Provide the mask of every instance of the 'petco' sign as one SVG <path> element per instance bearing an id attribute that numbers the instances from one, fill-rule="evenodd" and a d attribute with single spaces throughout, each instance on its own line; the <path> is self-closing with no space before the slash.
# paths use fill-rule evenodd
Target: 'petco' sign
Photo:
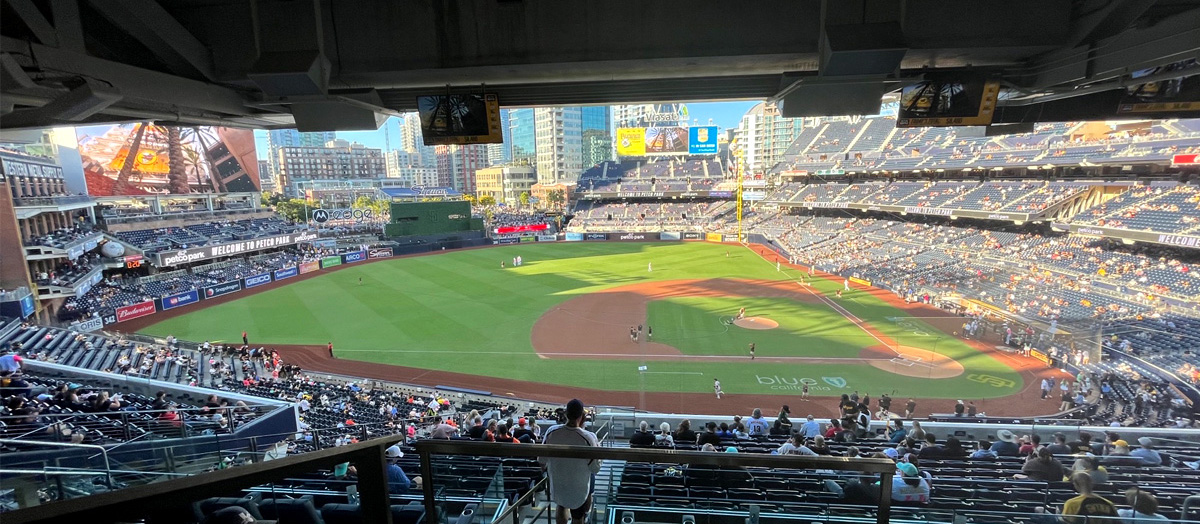
<path id="1" fill-rule="evenodd" d="M 122 322 L 150 315 L 156 312 L 155 304 L 153 300 L 149 300 L 136 304 L 119 308 L 116 311 L 116 322 Z"/>

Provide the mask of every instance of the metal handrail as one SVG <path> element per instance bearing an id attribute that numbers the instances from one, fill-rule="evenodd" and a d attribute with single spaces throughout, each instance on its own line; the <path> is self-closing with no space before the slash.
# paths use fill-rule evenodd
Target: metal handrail
<path id="1" fill-rule="evenodd" d="M 112 490 L 112 472 L 107 449 L 102 446 L 97 445 L 53 442 L 31 441 L 8 439 L 0 439 L 0 444 L 39 445 L 54 447 L 61 447 L 99 450 L 101 455 L 103 456 L 106 481 L 106 486 Z"/>
<path id="2" fill-rule="evenodd" d="M 500 523 L 511 516 L 513 524 L 519 524 L 519 509 L 532 499 L 535 494 L 543 489 L 548 481 L 548 477 L 543 477 L 523 495 L 511 504 L 498 516 L 492 521 L 495 523 Z"/>
<path id="3" fill-rule="evenodd" d="M 432 455 L 465 455 L 510 458 L 545 458 L 608 459 L 638 462 L 720 466 L 737 468 L 745 466 L 810 470 L 852 471 L 879 474 L 881 478 L 877 523 L 882 524 L 889 522 L 890 514 L 892 478 L 897 464 L 889 459 L 813 456 L 722 453 L 642 448 L 613 448 L 555 445 L 522 445 L 486 442 L 444 440 L 421 440 L 414 445 L 419 455 L 427 517 L 432 523 L 437 515 L 433 482 Z"/>

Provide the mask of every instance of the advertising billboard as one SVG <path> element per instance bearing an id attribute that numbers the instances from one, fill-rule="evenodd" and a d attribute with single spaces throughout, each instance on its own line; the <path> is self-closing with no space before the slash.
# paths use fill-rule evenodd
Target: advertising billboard
<path id="1" fill-rule="evenodd" d="M 274 271 L 274 278 L 276 281 L 299 275 L 298 267 L 295 266 L 286 268 L 277 270 Z"/>
<path id="2" fill-rule="evenodd" d="M 34 296 L 30 294 L 23 296 L 20 300 L 20 305 L 21 317 L 24 318 L 29 316 L 34 313 L 35 307 Z"/>
<path id="3" fill-rule="evenodd" d="M 352 252 L 346 253 L 342 255 L 342 262 L 347 264 L 352 263 L 359 262 L 363 261 L 367 259 L 367 251 L 356 251 Z"/>
<path id="4" fill-rule="evenodd" d="M 157 266 L 166 267 L 201 261 L 213 258 L 238 255 L 245 253 L 289 245 L 312 240 L 317 237 L 317 233 L 312 231 L 299 232 L 228 243 L 161 252 L 154 254 Z"/>
<path id="5" fill-rule="evenodd" d="M 322 258 L 320 262 L 322 268 L 326 268 L 340 265 L 342 264 L 342 260 L 341 256 L 334 255 Z"/>
<path id="6" fill-rule="evenodd" d="M 688 153 L 694 155 L 714 155 L 718 153 L 718 132 L 716 126 L 697 126 L 689 128 Z"/>
<path id="7" fill-rule="evenodd" d="M 373 259 L 384 258 L 388 258 L 393 256 L 393 252 L 392 248 L 378 248 L 372 249 L 368 252 L 368 258 Z"/>
<path id="8" fill-rule="evenodd" d="M 689 148 L 689 133 L 687 127 L 653 127 L 645 129 L 645 155 L 673 155 L 688 154 Z"/>
<path id="9" fill-rule="evenodd" d="M 186 127 L 160 125 L 141 123 L 76 127 L 76 132 L 88 193 L 93 196 L 245 192 L 261 192 L 259 167 L 252 130 L 210 126 Z"/>
<path id="10" fill-rule="evenodd" d="M 659 240 L 659 233 L 609 233 L 607 236 L 607 240 L 612 241 L 652 241 Z"/>
<path id="11" fill-rule="evenodd" d="M 248 289 L 254 287 L 272 282 L 271 274 L 270 272 L 244 278 L 244 288 Z"/>
<path id="12" fill-rule="evenodd" d="M 565 241 L 583 241 L 584 237 L 583 233 L 575 232 L 567 232 L 564 237 Z"/>
<path id="13" fill-rule="evenodd" d="M 645 128 L 618 128 L 616 138 L 618 156 L 644 156 L 646 153 L 645 132 Z"/>
<path id="14" fill-rule="evenodd" d="M 661 240 L 682 240 L 682 232 L 663 232 L 659 235 Z"/>
<path id="15" fill-rule="evenodd" d="M 684 240 L 700 240 L 704 239 L 704 234 L 699 232 L 684 232 L 682 236 Z"/>
<path id="16" fill-rule="evenodd" d="M 115 309 L 115 322 L 122 322 L 150 315 L 156 313 L 156 307 L 153 300 L 147 300 L 139 303 Z"/>
<path id="17" fill-rule="evenodd" d="M 204 288 L 204 299 L 210 299 L 214 298 L 242 290 L 241 281 L 234 280 L 236 281 L 226 282 Z"/>
<path id="18" fill-rule="evenodd" d="M 588 241 L 603 240 L 608 240 L 608 234 L 604 233 L 584 233 L 584 240 Z"/>
<path id="19" fill-rule="evenodd" d="M 194 303 L 199 302 L 199 292 L 196 290 L 189 290 L 189 291 L 166 296 L 161 299 L 163 311 L 168 310 Z"/>
<path id="20" fill-rule="evenodd" d="M 557 235 L 537 235 L 536 239 L 539 242 L 554 242 L 558 240 Z"/>
<path id="21" fill-rule="evenodd" d="M 319 261 L 311 261 L 299 264 L 299 273 L 304 274 L 313 272 L 317 271 L 321 269 L 321 265 Z"/>
<path id="22" fill-rule="evenodd" d="M 504 226 L 496 228 L 495 233 L 500 234 L 507 234 L 525 232 L 531 232 L 544 231 L 549 228 L 549 224 L 526 224 L 528 225 L 512 226 Z"/>

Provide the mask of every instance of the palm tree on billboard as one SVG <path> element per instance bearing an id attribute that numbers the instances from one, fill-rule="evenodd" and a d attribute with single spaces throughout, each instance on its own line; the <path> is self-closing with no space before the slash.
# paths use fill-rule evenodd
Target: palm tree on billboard
<path id="1" fill-rule="evenodd" d="M 185 194 L 191 192 L 187 181 L 185 149 L 183 145 L 180 128 L 176 126 L 163 126 L 161 130 L 166 137 L 168 157 L 168 189 L 171 194 Z"/>
<path id="2" fill-rule="evenodd" d="M 208 180 L 207 184 L 201 178 L 200 162 L 196 163 L 197 171 L 196 175 L 198 183 L 203 186 L 209 186 L 213 192 L 226 192 L 224 181 L 219 175 L 208 153 L 211 144 L 215 145 L 220 139 L 215 134 L 215 128 L 204 128 L 193 126 L 186 129 L 196 150 L 203 162 L 203 166 L 207 168 Z"/>
<path id="3" fill-rule="evenodd" d="M 128 152 L 125 158 L 113 189 L 113 195 L 120 195 L 128 194 L 132 189 L 129 183 L 129 178 L 136 164 L 136 160 L 147 125 L 146 123 L 138 123 Z"/>

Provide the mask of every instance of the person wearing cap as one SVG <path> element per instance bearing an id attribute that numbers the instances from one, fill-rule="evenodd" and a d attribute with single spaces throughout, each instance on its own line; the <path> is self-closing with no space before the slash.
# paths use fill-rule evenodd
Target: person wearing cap
<path id="1" fill-rule="evenodd" d="M 930 495 L 930 484 L 923 478 L 915 465 L 907 462 L 897 463 L 896 471 L 892 479 L 891 499 L 894 504 L 903 504 L 908 505 L 928 503 Z M 832 480 L 827 479 L 824 484 L 830 491 L 840 494 L 845 501 L 853 503 L 861 503 L 878 504 L 881 495 L 879 482 L 867 485 L 857 479 L 853 479 L 846 483 L 844 489 Z"/>
<path id="2" fill-rule="evenodd" d="M 1034 454 L 1029 457 L 1023 465 L 1021 474 L 1013 475 L 1018 479 L 1031 479 L 1044 482 L 1060 482 L 1065 476 L 1065 466 L 1053 456 L 1048 447 L 1038 449 Z"/>
<path id="3" fill-rule="evenodd" d="M 517 422 L 517 429 L 513 431 L 513 437 L 523 443 L 534 443 L 537 439 L 535 431 L 530 426 L 526 418 L 524 417 L 520 417 Z"/>
<path id="4" fill-rule="evenodd" d="M 1116 440 L 1108 454 L 1103 457 L 1102 463 L 1107 466 L 1141 466 L 1145 463 L 1141 458 L 1132 456 L 1128 443 L 1124 440 Z"/>
<path id="5" fill-rule="evenodd" d="M 539 457 L 539 462 L 546 468 L 549 479 L 549 487 L 550 499 L 557 505 L 556 516 L 556 524 L 567 524 L 569 513 L 572 524 L 583 524 L 591 507 L 593 476 L 601 470 L 601 459 L 584 459 Z M 556 425 L 547 430 L 543 440 L 544 444 L 600 447 L 596 435 L 582 427 L 585 417 L 584 404 L 576 398 L 566 404 L 566 423 Z"/>
<path id="6" fill-rule="evenodd" d="M 1020 455 L 1020 448 L 1017 442 L 1017 436 L 1008 430 L 1002 429 L 997 432 L 997 439 L 1000 441 L 992 444 L 991 448 L 997 455 L 1002 457 L 1006 456 L 1013 457 Z"/>
<path id="7" fill-rule="evenodd" d="M 23 360 L 21 356 L 14 354 L 9 354 L 7 355 L 0 356 L 0 371 L 5 371 L 15 373 L 20 371 Z"/>
<path id="8" fill-rule="evenodd" d="M 408 493 L 412 489 L 421 489 L 421 476 L 415 476 L 410 480 L 398 463 L 404 455 L 401 449 L 397 446 L 393 445 L 385 450 L 385 458 L 387 462 L 386 470 L 388 483 L 388 490 L 390 494 L 395 494 L 400 495 Z"/>
<path id="9" fill-rule="evenodd" d="M 1139 448 L 1130 451 L 1129 454 L 1132 457 L 1136 457 L 1142 459 L 1143 465 L 1154 466 L 1162 465 L 1162 458 L 1160 454 L 1152 448 L 1152 439 L 1149 437 L 1140 437 L 1137 441 L 1139 444 Z"/>

